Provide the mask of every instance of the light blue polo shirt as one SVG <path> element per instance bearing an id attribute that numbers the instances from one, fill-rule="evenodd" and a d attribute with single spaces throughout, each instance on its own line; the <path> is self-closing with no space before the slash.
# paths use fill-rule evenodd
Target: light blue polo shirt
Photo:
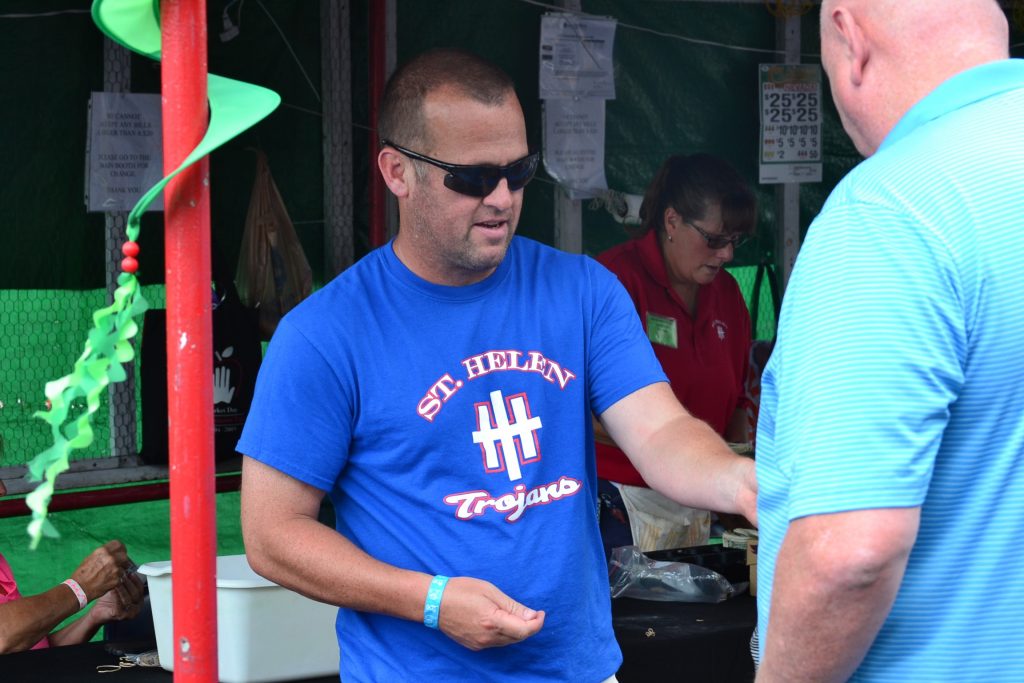
<path id="1" fill-rule="evenodd" d="M 760 490 L 759 606 L 761 643 L 768 637 L 775 560 L 790 521 L 805 516 L 875 508 L 922 506 L 921 528 L 892 611 L 852 681 L 1024 681 L 1024 584 L 1019 567 L 1024 537 L 1024 252 L 1024 60 L 1006 60 L 977 67 L 947 80 L 908 112 L 876 152 L 842 180 L 809 230 L 783 303 L 778 343 L 763 378 L 757 461 Z"/>

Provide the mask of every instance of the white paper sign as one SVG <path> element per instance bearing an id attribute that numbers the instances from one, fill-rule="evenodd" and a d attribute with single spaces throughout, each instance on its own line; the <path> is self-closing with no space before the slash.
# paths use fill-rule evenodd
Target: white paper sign
<path id="1" fill-rule="evenodd" d="M 117 93 L 93 92 L 90 99 L 86 179 L 86 205 L 89 212 L 120 212 L 130 210 L 145 192 L 162 178 L 161 103 L 159 94 Z M 163 210 L 163 195 L 154 200 L 147 210 Z"/>
<path id="2" fill-rule="evenodd" d="M 605 112 L 605 101 L 601 99 L 555 99 L 544 102 L 544 139 L 543 160 L 546 172 L 561 185 L 572 199 L 591 198 L 607 188 L 604 166 Z"/>
<path id="3" fill-rule="evenodd" d="M 615 99 L 615 88 L 613 66 L 613 46 L 617 22 L 612 19 L 589 17 L 560 13 L 549 13 L 542 16 L 540 47 L 539 95 L 541 99 L 584 97 Z"/>
<path id="4" fill-rule="evenodd" d="M 764 183 L 789 183 L 820 182 L 822 178 L 821 149 L 821 71 L 819 65 L 763 64 L 759 66 L 759 85 L 761 106 L 760 119 L 760 162 L 759 182 Z"/>

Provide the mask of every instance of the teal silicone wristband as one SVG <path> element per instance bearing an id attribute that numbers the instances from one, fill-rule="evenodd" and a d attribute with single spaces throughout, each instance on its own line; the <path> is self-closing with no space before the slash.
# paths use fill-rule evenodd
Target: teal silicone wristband
<path id="1" fill-rule="evenodd" d="M 424 616 L 423 621 L 426 626 L 437 630 L 441 598 L 449 578 L 441 575 L 436 575 L 433 578 L 428 589 L 426 600 L 424 606 Z"/>

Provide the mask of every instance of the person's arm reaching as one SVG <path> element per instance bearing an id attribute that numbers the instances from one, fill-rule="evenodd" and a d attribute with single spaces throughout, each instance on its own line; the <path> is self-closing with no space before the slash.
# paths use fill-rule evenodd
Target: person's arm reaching
<path id="1" fill-rule="evenodd" d="M 41 594 L 25 597 L 0 605 L 0 654 L 27 650 L 36 644 L 60 623 L 80 610 L 78 598 L 69 586 L 60 584 Z M 86 594 L 87 601 L 94 599 L 117 587 L 129 563 L 124 546 L 120 541 L 111 541 L 94 551 L 82 562 L 71 576 Z M 72 628 L 80 621 L 86 621 L 88 615 L 52 635 L 51 645 L 64 645 L 83 642 L 94 634 L 99 625 L 90 630 L 93 619 L 76 628 Z"/>
<path id="2" fill-rule="evenodd" d="M 718 435 L 704 422 L 690 415 L 679 403 L 667 383 L 659 382 L 640 389 L 618 401 L 599 416 L 609 434 L 630 459 L 643 478 L 651 487 L 678 503 L 697 508 L 739 513 L 756 524 L 756 497 L 757 487 L 753 460 L 735 455 Z"/>
<path id="3" fill-rule="evenodd" d="M 360 611 L 373 612 L 421 622 L 431 576 L 421 572 L 406 570 L 376 560 L 334 530 L 316 521 L 323 492 L 247 456 L 243 465 L 241 506 L 243 534 L 249 563 L 256 572 L 277 583 L 319 601 Z M 443 593 L 438 622 L 440 630 L 464 646 L 475 649 L 505 645 L 521 641 L 539 631 L 544 621 L 544 614 L 521 605 L 487 582 L 467 577 L 451 577 Z"/>
<path id="4" fill-rule="evenodd" d="M 857 668 L 889 613 L 902 579 L 908 557 L 916 537 L 920 515 L 920 508 L 886 508 L 804 517 L 791 522 L 777 558 L 768 629 L 757 679 L 758 683 L 824 683 L 847 680 Z"/>

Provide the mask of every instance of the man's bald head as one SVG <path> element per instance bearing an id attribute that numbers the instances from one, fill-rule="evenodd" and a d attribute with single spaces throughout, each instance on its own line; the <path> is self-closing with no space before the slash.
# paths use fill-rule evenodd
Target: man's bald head
<path id="1" fill-rule="evenodd" d="M 833 95 L 845 128 L 860 152 L 866 156 L 874 152 L 891 129 L 914 104 L 951 76 L 978 65 L 1008 57 L 1008 28 L 1005 16 L 996 0 L 823 0 L 821 11 L 822 62 L 829 77 Z"/>

